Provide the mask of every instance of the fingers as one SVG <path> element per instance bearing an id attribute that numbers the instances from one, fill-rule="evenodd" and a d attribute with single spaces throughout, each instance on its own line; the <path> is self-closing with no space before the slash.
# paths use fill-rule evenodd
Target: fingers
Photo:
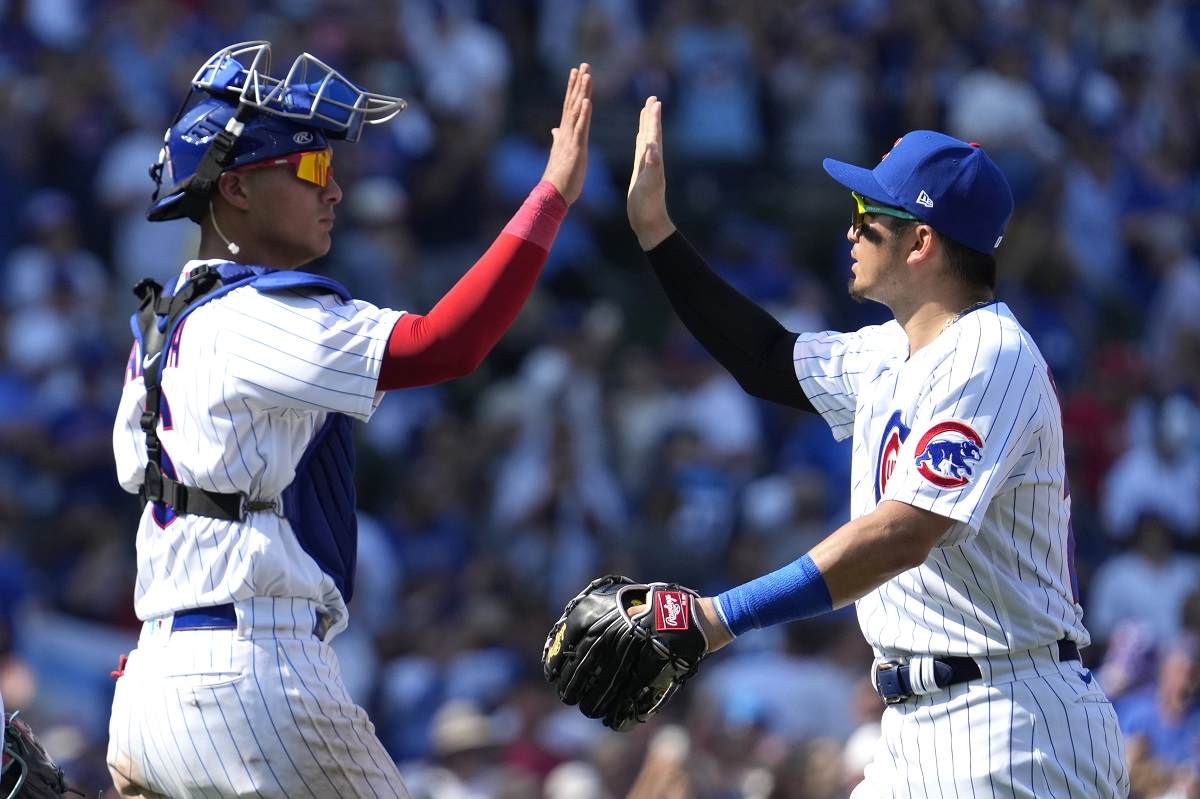
<path id="1" fill-rule="evenodd" d="M 592 112 L 592 106 L 590 98 L 584 97 L 581 102 L 581 110 L 576 124 L 575 135 L 577 143 L 582 147 L 586 147 L 587 142 L 590 129 L 590 124 Z"/>
<path id="2" fill-rule="evenodd" d="M 574 94 L 575 88 L 578 82 L 579 72 L 579 68 L 572 68 L 569 74 L 567 86 L 564 96 L 562 112 L 560 116 L 561 120 L 567 120 L 569 110 Z"/>
<path id="3" fill-rule="evenodd" d="M 652 96 L 648 100 L 646 109 L 648 116 L 648 124 L 647 139 L 648 143 L 653 143 L 657 152 L 661 155 L 662 145 L 662 127 L 661 118 L 662 104 L 657 98 Z"/>
<path id="4" fill-rule="evenodd" d="M 661 142 L 662 137 L 661 114 L 661 103 L 656 96 L 649 96 L 639 114 L 639 128 L 635 143 L 634 159 L 629 188 L 631 193 L 643 170 L 662 163 Z"/>
<path id="5" fill-rule="evenodd" d="M 579 117 L 582 112 L 583 101 L 591 96 L 591 82 L 590 65 L 585 62 L 578 67 L 571 70 L 565 95 L 560 125 L 565 130 L 575 130 Z"/>
<path id="6" fill-rule="evenodd" d="M 590 124 L 592 77 L 589 72 L 583 72 L 580 76 L 575 104 L 573 110 L 572 127 L 569 129 L 574 131 L 577 137 L 582 133 L 586 136 L 586 129 Z M 587 64 L 582 65 L 585 69 Z"/>
<path id="7" fill-rule="evenodd" d="M 658 102 L 655 96 L 648 97 L 639 114 L 639 125 L 636 137 L 630 183 L 630 192 L 636 183 L 641 170 L 646 163 L 646 154 L 649 137 L 649 120 L 654 104 Z"/>

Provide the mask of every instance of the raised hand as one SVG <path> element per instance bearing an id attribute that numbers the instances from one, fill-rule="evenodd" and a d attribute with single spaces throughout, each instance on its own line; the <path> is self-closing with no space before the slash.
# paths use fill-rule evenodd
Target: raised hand
<path id="1" fill-rule="evenodd" d="M 562 114 L 559 125 L 551 130 L 553 141 L 543 179 L 552 183 L 569 205 L 580 196 L 586 174 L 588 138 L 592 108 L 591 103 L 592 84 L 589 64 L 581 63 L 579 67 L 571 70 L 564 98 Z"/>
<path id="2" fill-rule="evenodd" d="M 662 155 L 661 102 L 652 95 L 647 100 L 640 114 L 631 178 L 627 196 L 627 214 L 632 228 L 643 250 L 652 249 L 676 231 L 667 211 L 666 202 L 666 181 Z"/>

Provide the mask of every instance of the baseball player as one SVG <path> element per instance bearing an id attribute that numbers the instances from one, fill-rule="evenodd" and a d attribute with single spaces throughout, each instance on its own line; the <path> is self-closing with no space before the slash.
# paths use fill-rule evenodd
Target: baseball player
<path id="1" fill-rule="evenodd" d="M 390 310 L 353 298 L 335 281 L 297 269 L 327 252 L 341 189 L 334 178 L 331 140 L 356 141 L 364 125 L 386 121 L 404 108 L 403 99 L 368 93 L 308 53 L 299 56 L 283 78 L 270 77 L 268 42 L 229 46 L 209 59 L 194 77 L 190 96 L 169 129 L 153 175 L 158 187 L 147 216 L 152 220 L 188 217 L 201 226 L 198 258 L 185 264 L 174 286 L 139 283 L 140 307 L 113 439 L 119 482 L 146 501 L 137 535 L 136 613 L 144 623 L 137 647 L 119 667 L 110 725 L 108 766 L 121 795 L 153 797 L 397 797 L 409 795 L 365 713 L 345 692 L 330 640 L 345 627 L 354 584 L 356 538 L 351 419 L 369 421 L 385 392 L 470 374 L 509 326 L 530 293 L 568 206 L 579 196 L 586 168 L 591 86 L 588 64 L 571 71 L 545 174 L 491 246 L 426 316 Z"/>
<path id="2" fill-rule="evenodd" d="M 822 414 L 837 440 L 853 437 L 851 520 L 787 567 L 697 603 L 697 613 L 711 651 L 750 629 L 821 614 L 855 601 L 861 629 L 876 654 L 871 677 L 886 706 L 880 741 L 854 797 L 1118 797 L 1129 793 L 1121 734 L 1112 707 L 1093 674 L 1082 667 L 1078 652 L 1090 642 L 1076 595 L 1070 509 L 1059 402 L 1044 358 L 1006 305 L 994 298 L 995 254 L 1014 204 L 1006 179 L 981 147 L 933 131 L 905 134 L 872 170 L 826 158 L 825 171 L 852 194 L 850 295 L 886 304 L 895 320 L 852 332 L 791 333 L 716 276 L 674 227 L 666 209 L 660 103 L 651 96 L 642 109 L 627 207 L 631 225 L 674 309 L 698 340 L 755 396 Z"/>

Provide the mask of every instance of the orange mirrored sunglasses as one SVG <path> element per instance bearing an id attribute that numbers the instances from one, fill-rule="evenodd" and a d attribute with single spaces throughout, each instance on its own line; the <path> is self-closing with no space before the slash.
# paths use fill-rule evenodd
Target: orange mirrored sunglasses
<path id="1" fill-rule="evenodd" d="M 293 153 L 283 157 L 273 158 L 253 163 L 240 167 L 234 171 L 243 171 L 287 165 L 291 165 L 297 178 L 324 188 L 333 176 L 332 157 L 332 150 L 328 148 L 322 150 Z"/>

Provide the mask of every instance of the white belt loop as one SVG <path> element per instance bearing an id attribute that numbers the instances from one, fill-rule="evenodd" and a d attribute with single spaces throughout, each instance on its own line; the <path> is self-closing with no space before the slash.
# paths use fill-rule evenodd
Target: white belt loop
<path id="1" fill-rule="evenodd" d="M 908 675 L 911 692 L 916 695 L 925 695 L 942 690 L 936 683 L 934 668 L 935 658 L 927 656 L 915 656 L 909 659 L 909 668 Z"/>
<path id="2" fill-rule="evenodd" d="M 141 633 L 139 637 L 139 646 L 154 645 L 163 645 L 170 638 L 173 619 L 173 613 L 150 619 L 143 623 Z"/>

